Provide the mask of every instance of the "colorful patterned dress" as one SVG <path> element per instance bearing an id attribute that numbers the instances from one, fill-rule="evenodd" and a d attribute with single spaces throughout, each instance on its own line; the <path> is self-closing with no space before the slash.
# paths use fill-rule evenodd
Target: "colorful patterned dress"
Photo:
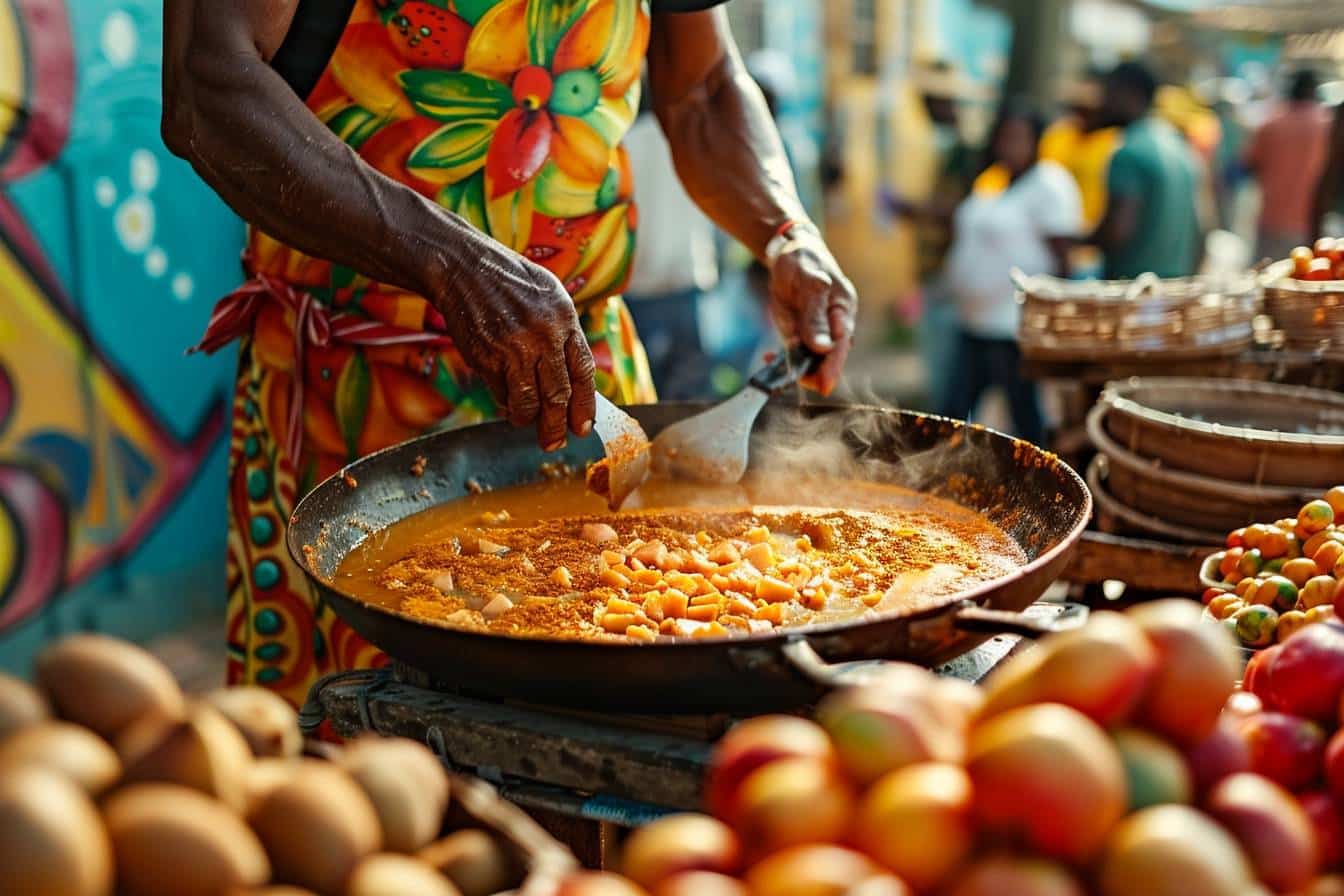
<path id="1" fill-rule="evenodd" d="M 357 0 L 337 46 L 307 101 L 308 108 L 370 165 L 462 216 L 480 230 L 556 274 L 574 298 L 596 361 L 598 389 L 620 404 L 655 400 L 646 360 L 619 292 L 628 274 L 636 224 L 629 165 L 619 143 L 638 109 L 641 65 L 648 41 L 649 15 L 646 0 Z M 254 229 L 245 256 L 250 281 L 218 304 L 200 349 L 212 352 L 237 337 L 242 341 L 229 459 L 228 636 L 230 683 L 259 683 L 299 703 L 316 677 L 337 670 L 378 665 L 387 660 L 326 608 L 284 549 L 282 528 L 299 496 L 355 458 L 426 431 L 481 422 L 496 414 L 490 395 L 443 333 L 443 317 L 422 298 L 303 254 Z"/>

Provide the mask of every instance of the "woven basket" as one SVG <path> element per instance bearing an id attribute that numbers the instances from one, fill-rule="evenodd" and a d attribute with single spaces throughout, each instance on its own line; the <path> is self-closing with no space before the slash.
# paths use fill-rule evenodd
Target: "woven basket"
<path id="1" fill-rule="evenodd" d="M 1109 437 L 1102 419 L 1107 417 L 1107 406 L 1099 404 L 1089 415 L 1087 425 L 1088 435 L 1106 460 L 1107 491 L 1112 498 L 1129 508 L 1184 529 L 1223 533 L 1260 520 L 1272 520 L 1295 515 L 1302 504 L 1319 496 L 1319 489 L 1248 485 L 1238 481 L 1213 478 L 1167 468 L 1161 460 L 1129 452 Z"/>
<path id="2" fill-rule="evenodd" d="M 1240 380 L 1146 377 L 1108 384 L 1097 406 L 1105 416 L 1104 432 L 1094 433 L 1094 441 L 1106 437 L 1155 467 L 1228 482 L 1233 489 L 1248 489 L 1246 501 L 1260 495 L 1266 504 L 1283 502 L 1289 493 L 1274 488 L 1321 491 L 1344 480 L 1344 396 L 1322 390 Z"/>
<path id="3" fill-rule="evenodd" d="M 1344 360 L 1344 281 L 1304 281 L 1291 278 L 1292 262 L 1279 262 L 1267 269 L 1263 276 L 1265 305 L 1277 328 L 1283 332 L 1285 345 L 1295 348 L 1321 351 L 1335 360 Z"/>
<path id="4" fill-rule="evenodd" d="M 1086 470 L 1086 481 L 1097 505 L 1098 524 L 1101 529 L 1112 534 L 1145 536 L 1186 544 L 1217 546 L 1224 539 L 1225 533 L 1176 524 L 1130 507 L 1112 495 L 1109 490 L 1111 468 L 1106 455 L 1095 455 Z"/>
<path id="5" fill-rule="evenodd" d="M 1028 277 L 1015 270 L 1012 275 L 1021 309 L 1019 341 L 1024 357 L 1039 360 L 1072 361 L 1119 361 L 1158 356 L 1172 360 L 1221 357 L 1238 353 L 1252 343 L 1254 322 L 1262 292 L 1257 278 L 1252 272 L 1233 277 L 1161 279 L 1148 274 L 1132 281 L 1071 281 L 1045 276 Z"/>

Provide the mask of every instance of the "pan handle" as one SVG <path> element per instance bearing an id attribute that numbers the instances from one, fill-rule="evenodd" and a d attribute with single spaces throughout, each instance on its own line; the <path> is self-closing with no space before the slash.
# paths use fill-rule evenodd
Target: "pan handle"
<path id="1" fill-rule="evenodd" d="M 968 632 L 998 634 L 1013 634 L 1029 638 L 1035 638 L 1079 627 L 1087 620 L 1089 611 L 1087 606 L 1075 603 L 1060 604 L 1061 611 L 1054 615 L 1034 614 L 1029 611 L 1021 612 L 993 609 L 969 603 L 954 613 L 953 621 L 956 628 Z"/>
<path id="2" fill-rule="evenodd" d="M 1051 617 L 1037 614 L 988 609 L 969 602 L 954 613 L 953 623 L 956 628 L 969 632 L 1019 635 L 1031 638 L 1076 628 L 1085 622 L 1089 611 L 1085 605 L 1064 603 L 1060 612 Z M 788 639 L 780 651 L 795 670 L 814 683 L 830 689 L 862 685 L 875 678 L 890 661 L 875 659 L 831 663 L 824 659 L 803 634 Z"/>

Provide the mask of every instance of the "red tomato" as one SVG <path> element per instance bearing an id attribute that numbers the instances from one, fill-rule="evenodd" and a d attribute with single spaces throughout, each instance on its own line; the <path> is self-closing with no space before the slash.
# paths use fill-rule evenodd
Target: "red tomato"
<path id="1" fill-rule="evenodd" d="M 1293 276 L 1299 279 L 1305 278 L 1311 262 L 1316 257 L 1311 249 L 1304 246 L 1299 246 L 1290 252 L 1290 257 L 1293 263 Z"/>
<path id="2" fill-rule="evenodd" d="M 1318 257 L 1311 262 L 1307 273 L 1304 279 L 1311 281 L 1328 281 L 1333 279 L 1334 275 L 1334 264 L 1330 258 Z"/>

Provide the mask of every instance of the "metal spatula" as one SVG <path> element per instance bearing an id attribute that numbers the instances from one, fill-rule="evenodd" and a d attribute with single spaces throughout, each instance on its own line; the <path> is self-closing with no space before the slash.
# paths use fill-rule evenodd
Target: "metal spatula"
<path id="1" fill-rule="evenodd" d="M 755 419 L 770 397 L 793 385 L 816 369 L 823 357 L 800 345 L 784 352 L 750 379 L 749 384 L 734 396 L 708 410 L 667 427 L 655 439 L 652 446 L 653 468 L 662 475 L 716 484 L 731 484 L 740 481 L 748 464 L 749 438 Z"/>
<path id="2" fill-rule="evenodd" d="M 588 490 L 607 498 L 609 507 L 613 510 L 618 509 L 630 494 L 642 484 L 649 474 L 650 462 L 650 443 L 640 423 L 598 393 L 593 427 L 604 446 L 606 457 L 589 467 L 587 479 Z"/>

